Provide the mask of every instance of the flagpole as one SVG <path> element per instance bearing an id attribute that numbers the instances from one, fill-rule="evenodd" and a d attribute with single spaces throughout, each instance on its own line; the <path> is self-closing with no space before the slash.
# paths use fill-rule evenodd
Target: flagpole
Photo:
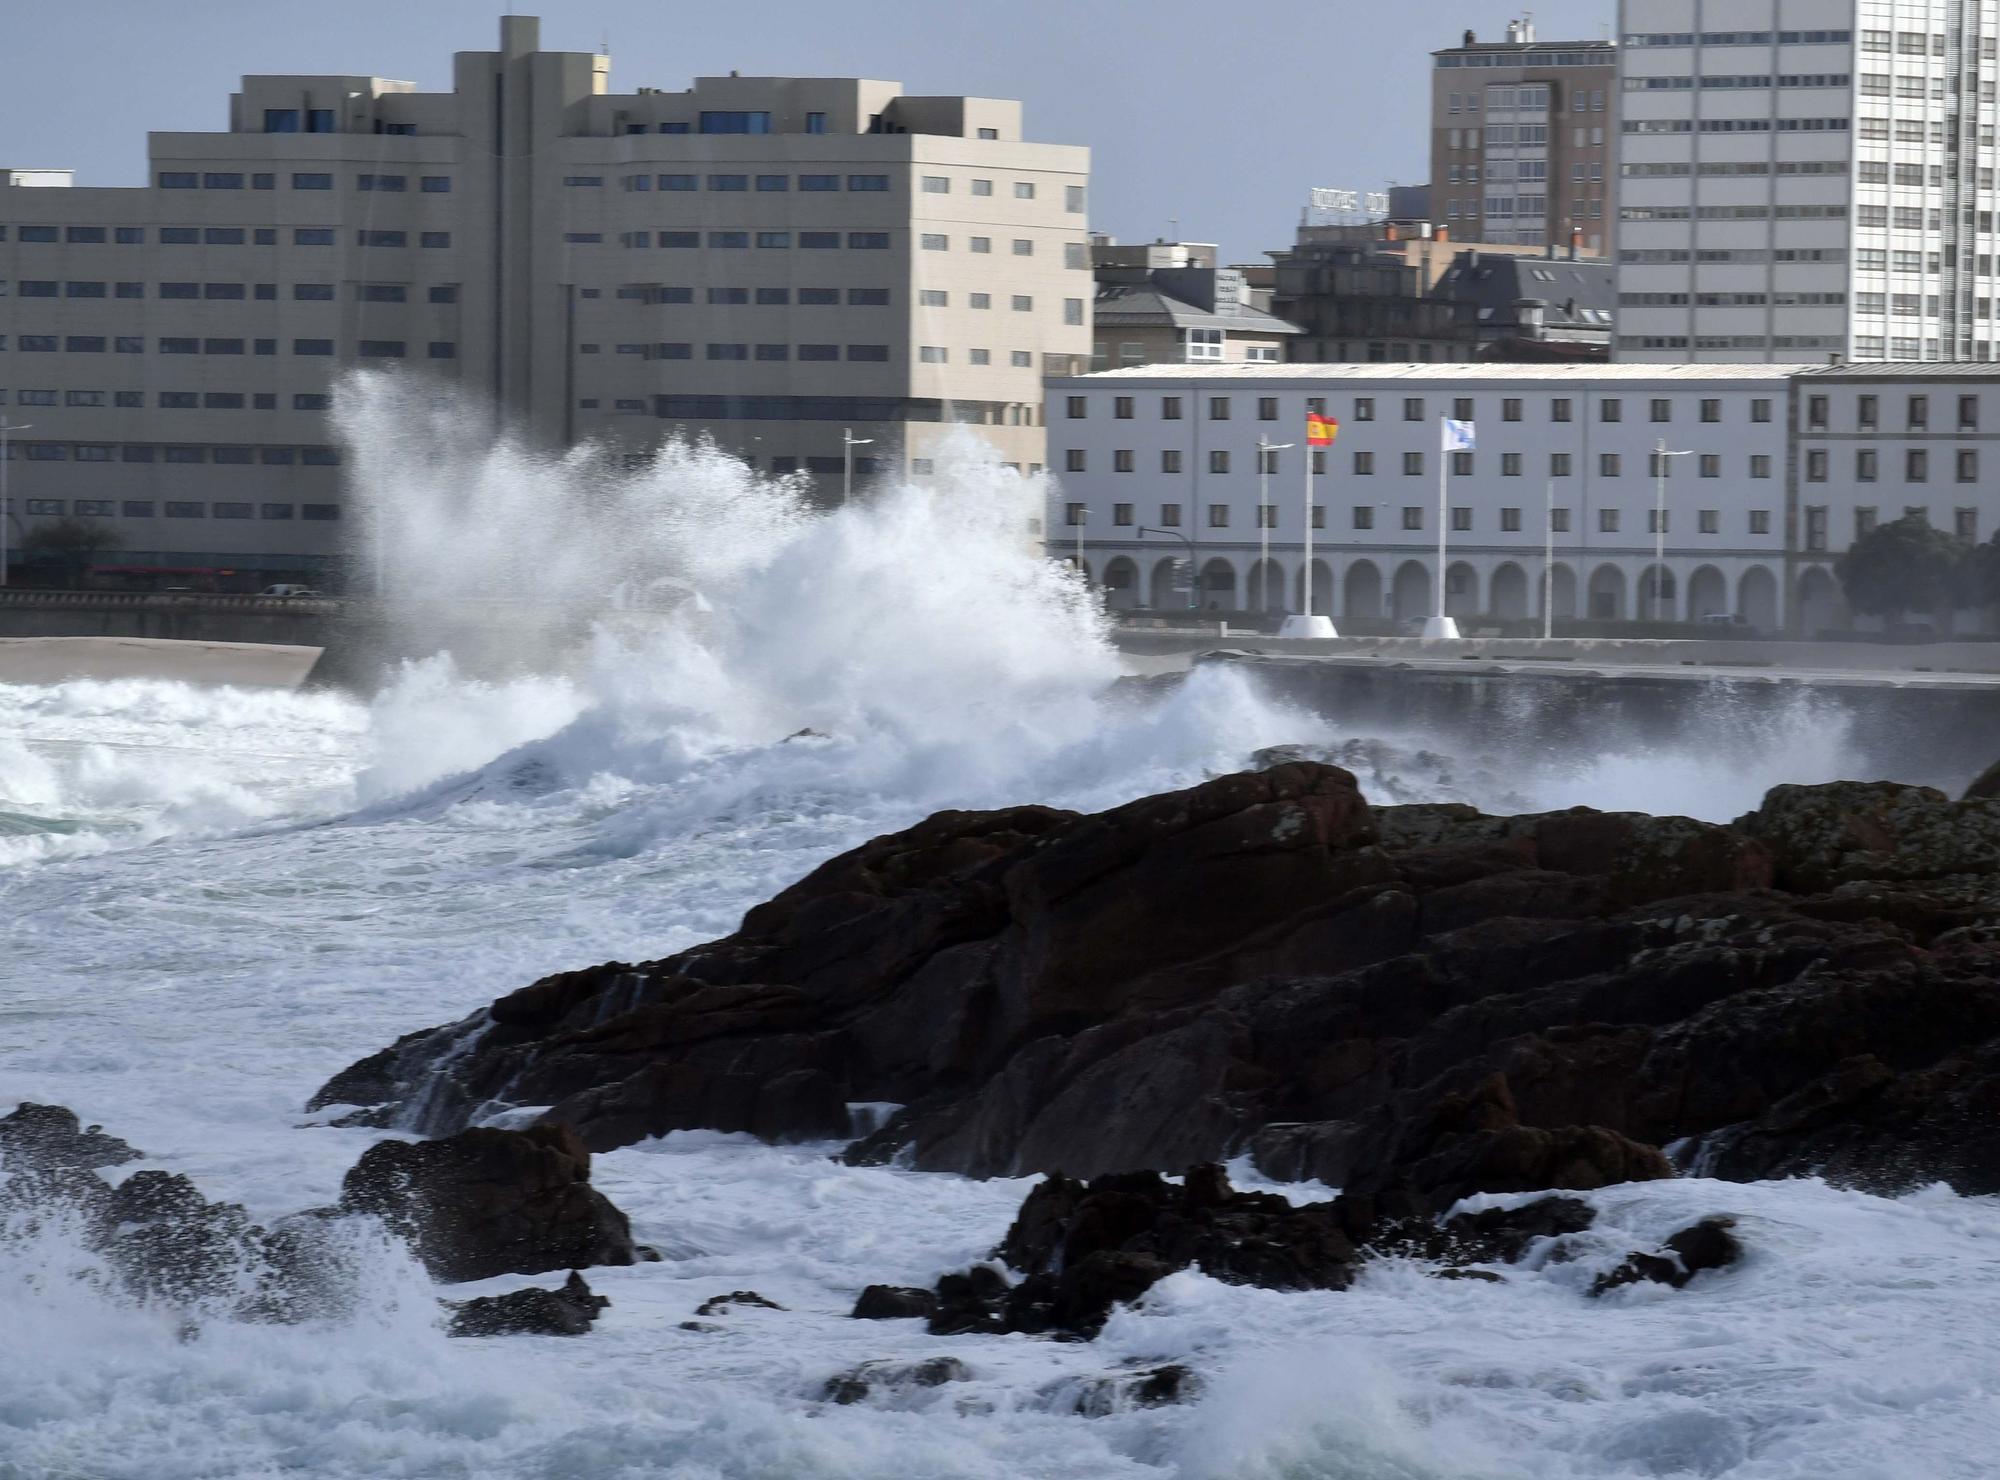
<path id="1" fill-rule="evenodd" d="M 1455 623 L 1446 613 L 1445 577 L 1449 521 L 1448 482 L 1450 463 L 1448 419 L 1439 417 L 1439 489 L 1438 548 L 1435 579 L 1436 589 L 1436 614 L 1425 623 L 1423 634 L 1426 639 L 1458 638 L 1459 634 Z"/>
<path id="2" fill-rule="evenodd" d="M 1281 625 L 1279 637 L 1323 639 L 1337 638 L 1339 634 L 1330 617 L 1313 613 L 1313 563 L 1314 463 L 1316 451 L 1325 444 L 1318 441 L 1316 433 L 1325 434 L 1309 412 L 1304 449 L 1303 565 L 1301 575 L 1302 611 L 1286 616 Z"/>

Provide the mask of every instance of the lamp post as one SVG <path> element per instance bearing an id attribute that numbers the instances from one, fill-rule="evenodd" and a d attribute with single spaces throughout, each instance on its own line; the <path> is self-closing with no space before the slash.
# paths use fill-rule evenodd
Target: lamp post
<path id="1" fill-rule="evenodd" d="M 1263 617 L 1267 617 L 1271 606 L 1269 599 L 1269 526 L 1271 505 L 1268 494 L 1268 480 L 1271 467 L 1271 453 L 1292 448 L 1296 444 L 1271 444 L 1261 432 L 1258 444 L 1259 501 L 1257 518 L 1260 538 L 1259 579 L 1260 608 Z"/>
<path id="2" fill-rule="evenodd" d="M 1654 518 L 1655 550 L 1655 564 L 1652 574 L 1652 618 L 1659 621 L 1665 573 L 1664 566 L 1664 544 L 1666 528 L 1664 495 L 1668 458 L 1692 455 L 1692 450 L 1668 450 L 1664 439 L 1659 439 L 1654 450 L 1654 466 L 1656 493 Z"/>
<path id="3" fill-rule="evenodd" d="M 1076 534 L 1074 563 L 1078 574 L 1087 582 L 1088 578 L 1084 560 L 1084 543 L 1088 512 L 1088 504 L 1078 504 L 1074 506 L 1076 516 L 1075 525 Z"/>
<path id="4" fill-rule="evenodd" d="M 872 445 L 874 439 L 858 439 L 853 436 L 851 428 L 843 428 L 844 463 L 842 504 L 844 508 L 851 500 L 851 493 L 853 470 L 853 449 L 858 446 Z"/>
<path id="5" fill-rule="evenodd" d="M 10 433 L 32 429 L 32 424 L 12 424 L 5 415 L 0 415 L 0 589 L 8 585 L 8 520 L 10 516 L 10 506 L 8 496 L 8 478 L 10 466 L 10 451 L 8 440 Z"/>
<path id="6" fill-rule="evenodd" d="M 1551 475 L 1546 482 L 1545 537 L 1545 555 L 1542 598 L 1544 611 L 1542 636 L 1544 640 L 1552 639 L 1553 603 L 1554 512 L 1555 480 Z"/>
<path id="7" fill-rule="evenodd" d="M 1199 577 L 1197 549 L 1192 538 L 1180 530 L 1139 526 L 1136 532 L 1141 537 L 1151 534 L 1163 535 L 1181 540 L 1188 548 L 1188 562 L 1190 575 L 1189 598 L 1189 609 L 1193 611 L 1198 605 L 1198 585 Z"/>

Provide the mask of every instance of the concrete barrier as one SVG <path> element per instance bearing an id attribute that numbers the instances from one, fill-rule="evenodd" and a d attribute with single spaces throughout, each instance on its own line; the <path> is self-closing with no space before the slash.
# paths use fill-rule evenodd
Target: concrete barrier
<path id="1" fill-rule="evenodd" d="M 167 639 L 111 637 L 37 637 L 0 640 L 0 684 L 42 685 L 77 680 L 160 679 L 197 685 L 293 689 L 303 684 L 320 658 L 321 648 L 269 643 L 184 641 Z"/>

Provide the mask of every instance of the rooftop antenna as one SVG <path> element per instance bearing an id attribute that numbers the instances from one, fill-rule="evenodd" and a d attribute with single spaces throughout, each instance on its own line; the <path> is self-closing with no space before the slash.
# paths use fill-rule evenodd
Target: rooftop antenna
<path id="1" fill-rule="evenodd" d="M 1178 218 L 1169 218 L 1170 229 L 1168 239 L 1170 241 L 1178 241 L 1179 237 L 1178 230 Z"/>
<path id="2" fill-rule="evenodd" d="M 602 34 L 602 38 L 600 48 L 600 55 L 608 58 L 609 52 L 609 34 L 607 28 Z"/>

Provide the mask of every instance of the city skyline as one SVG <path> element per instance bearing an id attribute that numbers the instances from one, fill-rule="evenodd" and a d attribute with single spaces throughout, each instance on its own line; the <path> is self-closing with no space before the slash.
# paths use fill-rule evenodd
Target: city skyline
<path id="1" fill-rule="evenodd" d="M 1021 98 L 1030 139 L 1093 149 L 1092 228 L 1131 242 L 1171 235 L 1221 244 L 1224 261 L 1254 261 L 1288 243 L 1309 189 L 1323 185 L 1365 190 L 1423 182 L 1428 173 L 1429 54 L 1470 30 L 1497 40 L 1521 6 L 1483 1 L 1423 11 L 1355 11 L 1320 28 L 1323 47 L 1303 46 L 1249 27 L 1217 32 L 1215 10 L 1178 1 L 1101 0 L 1082 16 L 1049 0 L 1018 6 L 1004 31 L 982 32 L 968 13 L 913 27 L 890 0 L 862 0 L 833 12 L 786 0 L 743 11 L 709 12 L 678 28 L 628 0 L 540 8 L 547 46 L 594 51 L 608 40 L 615 88 L 685 89 L 697 75 L 861 76 L 900 80 L 913 91 Z M 307 6 L 253 7 L 233 0 L 179 13 L 121 1 L 34 10 L 16 21 L 0 79 L 9 101 L 0 166 L 75 168 L 79 185 L 114 187 L 145 183 L 145 133 L 222 128 L 218 102 L 247 74 L 363 72 L 442 88 L 447 56 L 492 28 L 493 7 L 438 0 L 419 9 L 366 0 L 332 11 Z M 1607 35 L 1616 7 L 1608 0 L 1546 0 L 1531 7 L 1542 38 Z M 118 87 L 82 102 L 73 73 L 36 59 L 85 53 Z M 1206 122 L 1178 137 L 1156 127 L 1160 120 Z M 1347 64 L 1356 54 L 1380 59 L 1364 70 Z"/>

